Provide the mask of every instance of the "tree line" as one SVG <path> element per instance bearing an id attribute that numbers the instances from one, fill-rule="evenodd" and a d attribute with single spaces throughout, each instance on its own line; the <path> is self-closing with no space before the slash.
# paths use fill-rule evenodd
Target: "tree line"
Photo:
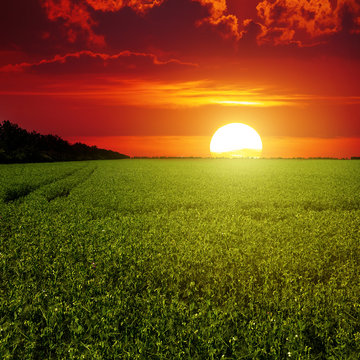
<path id="1" fill-rule="evenodd" d="M 69 161 L 86 160 L 121 159 L 129 158 L 129 156 L 110 150 L 101 149 L 95 146 L 89 146 L 79 142 L 72 144 L 56 135 L 43 135 L 34 131 L 30 132 L 5 119 L 0 125 L 0 163 L 16 163 L 39 162 Z"/>

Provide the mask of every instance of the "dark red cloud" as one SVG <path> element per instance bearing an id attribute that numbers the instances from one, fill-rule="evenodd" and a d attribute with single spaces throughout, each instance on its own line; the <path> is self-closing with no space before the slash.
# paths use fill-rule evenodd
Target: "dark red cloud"
<path id="1" fill-rule="evenodd" d="M 85 34 L 89 43 L 99 46 L 104 46 L 105 42 L 104 37 L 95 33 L 92 28 L 97 24 L 92 18 L 85 3 L 71 0 L 62 0 L 58 1 L 50 0 L 40 0 L 46 12 L 49 20 L 54 21 L 61 19 L 67 30 L 67 37 L 69 41 L 73 43 L 76 42 L 79 32 Z"/>
<path id="2" fill-rule="evenodd" d="M 202 54 L 215 51 L 214 47 L 220 50 L 225 46 L 220 36 L 210 29 L 205 26 L 196 26 L 197 22 L 205 18 L 209 15 L 208 9 L 200 5 L 200 3 L 187 0 L 171 0 L 165 2 L 160 6 L 155 7 L 150 10 L 144 15 L 140 15 L 131 8 L 126 7 L 116 12 L 96 12 L 92 15 L 98 24 L 97 30 L 101 33 L 107 34 L 106 41 L 108 46 L 114 49 L 127 49 L 135 51 L 142 50 L 170 53 L 179 57 L 188 56 L 197 52 Z"/>
<path id="3" fill-rule="evenodd" d="M 296 44 L 300 46 L 312 46 L 325 41 L 332 35 L 345 31 L 351 34 L 360 34 L 360 3 L 356 0 L 341 0 L 337 1 L 336 5 L 328 0 L 300 0 L 296 1 L 288 0 L 262 0 L 256 7 L 262 28 L 262 32 L 258 37 L 259 43 L 271 43 L 278 45 Z"/>
<path id="4" fill-rule="evenodd" d="M 51 21 L 62 21 L 63 25 L 67 30 L 68 40 L 71 42 L 75 42 L 79 34 L 86 35 L 89 43 L 97 46 L 105 45 L 105 38 L 100 34 L 96 33 L 96 29 L 98 22 L 93 18 L 96 18 L 96 12 L 110 13 L 116 13 L 126 8 L 131 9 L 136 13 L 143 16 L 155 8 L 164 5 L 171 1 L 159 0 L 151 0 L 147 1 L 139 0 L 87 0 L 80 2 L 73 0 L 41 0 L 42 5 Z M 226 0 L 189 0 L 188 2 L 196 2 L 206 9 L 201 18 L 196 22 L 197 27 L 203 24 L 209 24 L 218 28 L 224 37 L 233 37 L 237 39 L 241 37 L 239 30 L 238 18 L 235 15 L 227 13 L 227 7 Z M 192 17 L 192 12 L 188 12 L 188 16 Z M 180 5 L 185 3 L 178 2 Z"/>
<path id="5" fill-rule="evenodd" d="M 164 60 L 153 54 L 127 51 L 123 51 L 115 54 L 97 53 L 87 50 L 61 55 L 57 55 L 51 58 L 41 60 L 37 62 L 24 62 L 16 64 L 12 64 L 0 67 L 0 72 L 20 72 L 27 71 L 61 73 L 95 73 L 107 72 L 116 73 L 142 73 L 146 68 L 150 71 L 149 67 L 160 66 L 175 66 L 198 67 L 198 64 L 194 63 L 184 62 L 180 60 L 172 58 Z M 170 71 L 168 67 L 165 71 Z"/>
<path id="6" fill-rule="evenodd" d="M 0 38 L 0 50 L 22 51 L 29 58 L 23 60 L 39 60 L 58 54 L 74 53 L 85 50 L 103 53 L 117 53 L 125 50 L 160 54 L 168 58 L 175 57 L 191 62 L 199 61 L 199 57 L 230 56 L 246 56 L 249 50 L 255 56 L 270 56 L 278 45 L 290 47 L 284 52 L 293 56 L 293 46 L 302 47 L 310 46 L 316 49 L 296 54 L 300 56 L 337 51 L 357 54 L 360 41 L 360 4 L 355 0 L 340 0 L 336 2 L 328 0 L 301 0 L 297 1 L 283 0 L 242 1 L 226 0 L 91 0 L 14 0 L 5 2 L 1 5 L 0 20 L 0 30 L 5 35 Z"/>
<path id="7" fill-rule="evenodd" d="M 258 44 L 270 43 L 274 45 L 284 45 L 295 44 L 299 46 L 312 46 L 324 42 L 327 38 L 344 30 L 351 34 L 360 34 L 360 4 L 355 0 L 340 0 L 336 2 L 328 0 L 301 0 L 297 1 L 287 0 L 264 0 L 257 3 L 250 2 L 257 12 L 256 16 L 251 12 L 252 17 L 247 18 L 242 16 L 241 11 L 245 12 L 243 6 L 238 6 L 241 10 L 232 12 L 236 7 L 232 1 L 229 9 L 227 0 L 189 0 L 185 1 L 177 0 L 152 0 L 147 1 L 139 0 L 87 0 L 80 2 L 73 0 L 41 0 L 49 20 L 54 21 L 60 21 L 67 32 L 68 39 L 71 43 L 76 41 L 78 37 L 85 36 L 89 44 L 104 47 L 108 33 L 101 32 L 102 23 L 101 19 L 107 18 L 98 14 L 120 13 L 130 8 L 134 13 L 143 18 L 149 17 L 151 22 L 152 13 L 157 8 L 164 8 L 170 11 L 161 18 L 167 23 L 167 17 L 171 19 L 171 8 L 178 7 L 180 18 L 185 18 L 183 8 L 187 7 L 187 18 L 192 21 L 189 27 L 209 25 L 218 31 L 221 36 L 235 40 L 240 40 L 246 32 L 246 26 L 251 21 L 260 25 L 261 33 L 257 36 Z M 197 2 L 204 10 L 200 12 L 198 8 L 190 5 Z M 153 22 L 151 27 L 159 27 Z M 121 29 L 122 23 L 118 23 Z M 178 31 L 183 31 L 185 27 Z"/>

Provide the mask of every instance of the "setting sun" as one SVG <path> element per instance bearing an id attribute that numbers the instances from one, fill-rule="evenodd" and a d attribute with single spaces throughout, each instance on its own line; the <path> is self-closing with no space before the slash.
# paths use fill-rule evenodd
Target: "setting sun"
<path id="1" fill-rule="evenodd" d="M 231 123 L 219 128 L 212 137 L 210 145 L 210 149 L 212 156 L 217 157 L 260 157 L 262 149 L 262 142 L 258 133 L 250 126 L 240 123 Z"/>

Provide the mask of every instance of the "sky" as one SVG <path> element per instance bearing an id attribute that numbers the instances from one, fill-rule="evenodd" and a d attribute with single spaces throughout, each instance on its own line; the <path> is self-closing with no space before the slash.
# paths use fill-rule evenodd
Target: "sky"
<path id="1" fill-rule="evenodd" d="M 110 0 L 11 0 L 0 3 L 0 120 L 9 120 L 28 130 L 56 134 L 72 142 L 78 141 L 135 156 L 210 156 L 210 138 L 218 128 L 228 123 L 238 122 L 253 126 L 263 139 L 263 157 L 341 157 L 360 156 L 360 2 L 356 0 Z"/>

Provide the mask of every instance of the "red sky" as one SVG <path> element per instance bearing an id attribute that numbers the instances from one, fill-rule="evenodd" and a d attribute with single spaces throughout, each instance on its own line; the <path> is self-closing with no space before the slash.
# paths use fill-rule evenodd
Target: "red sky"
<path id="1" fill-rule="evenodd" d="M 0 4 L 0 120 L 10 120 L 29 130 L 57 134 L 71 141 L 80 141 L 119 151 L 134 156 L 208 156 L 210 139 L 218 127 L 233 122 L 241 122 L 256 128 L 263 141 L 263 157 L 323 156 L 344 157 L 360 155 L 360 4 L 358 0 L 83 0 L 11 0 Z"/>

